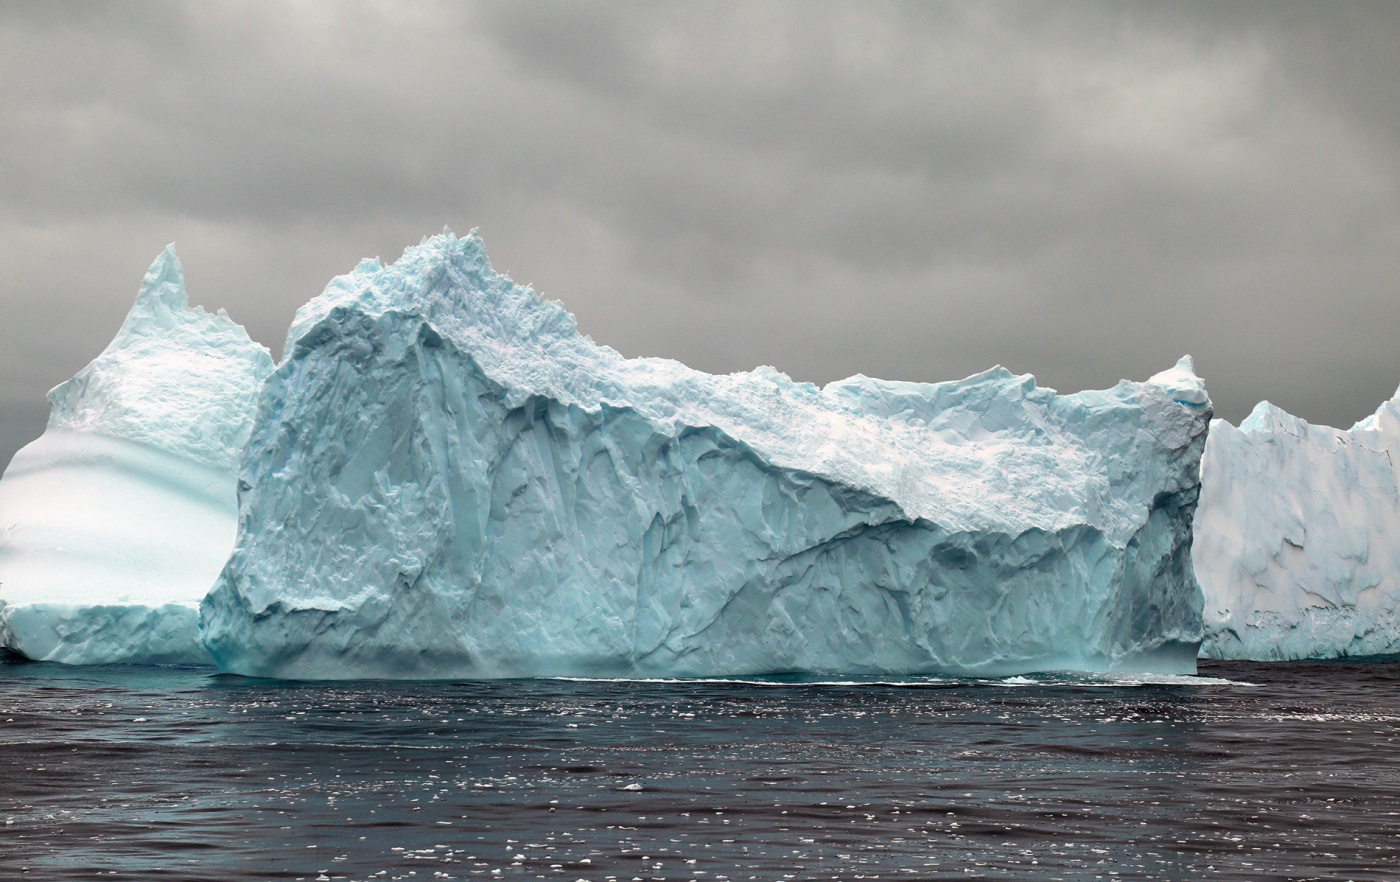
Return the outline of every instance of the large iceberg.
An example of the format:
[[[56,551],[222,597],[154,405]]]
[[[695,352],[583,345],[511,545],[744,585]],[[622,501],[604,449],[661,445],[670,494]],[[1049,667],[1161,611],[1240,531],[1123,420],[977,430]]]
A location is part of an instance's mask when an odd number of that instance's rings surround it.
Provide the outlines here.
[[[1190,563],[1190,536],[1210,403],[1188,360],[1145,383],[1062,396],[999,368],[954,383],[918,384],[854,377],[818,389],[767,368],[725,376],[706,375],[669,360],[626,358],[580,334],[570,313],[491,270],[480,238],[444,234],[411,249],[393,266],[367,260],[297,312],[282,362],[266,384],[242,467],[238,539],[228,565],[202,608],[206,645],[224,671],[274,677],[704,676],[785,672],[1005,674],[1045,669],[1193,671],[1201,633],[1201,597]]]
[[[225,315],[188,307],[180,264],[172,246],[155,260],[119,333],[96,359],[49,393],[51,412],[45,434],[15,454],[0,483],[0,646],[34,659],[81,664],[119,662],[166,663],[210,662],[198,639],[198,604],[218,576],[236,537],[236,472],[262,381],[274,367],[270,354]]]
[[[1204,591],[1206,638],[1202,653],[1208,657],[1271,660],[1400,654],[1400,443],[1400,392],[1371,416],[1345,431],[1308,423],[1262,401],[1238,428],[1220,421],[1212,427],[1203,465],[1205,480],[1194,543],[1197,574]]]

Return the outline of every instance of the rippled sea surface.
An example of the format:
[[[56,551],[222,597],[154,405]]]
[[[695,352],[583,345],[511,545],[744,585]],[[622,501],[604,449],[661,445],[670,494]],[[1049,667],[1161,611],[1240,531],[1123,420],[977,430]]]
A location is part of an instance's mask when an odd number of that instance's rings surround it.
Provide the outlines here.
[[[895,683],[510,681],[439,684],[287,684],[219,676],[196,668],[78,668],[0,661],[0,879],[361,880],[521,879],[610,880],[954,879],[1398,879],[1400,871],[1400,663],[1202,664],[1200,677],[1114,680],[1048,676],[985,681],[917,679]]]

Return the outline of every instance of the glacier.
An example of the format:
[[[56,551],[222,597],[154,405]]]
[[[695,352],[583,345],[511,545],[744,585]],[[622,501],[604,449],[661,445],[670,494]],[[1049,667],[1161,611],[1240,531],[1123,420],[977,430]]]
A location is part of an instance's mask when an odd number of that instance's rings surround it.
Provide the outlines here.
[[[1191,565],[1191,528],[1212,405],[1188,358],[1146,382],[1063,396],[1000,367],[956,382],[925,384],[854,377],[819,388],[767,368],[717,377],[657,358],[628,359],[581,334],[568,311],[492,270],[480,237],[442,234],[409,249],[393,265],[367,259],[298,311],[281,362],[265,384],[240,471],[238,539],[201,612],[204,643],[221,669],[238,674],[299,679],[551,676],[720,676],[790,672],[1010,674],[1049,669],[1193,672],[1202,634],[1201,595]]]
[[[199,636],[199,603],[222,570],[237,533],[237,467],[249,433],[261,384],[275,367],[270,354],[221,310],[216,315],[188,305],[180,262],[172,245],[154,261],[119,332],[97,358],[49,393],[50,417],[43,435],[17,452],[0,479],[0,647],[33,659],[79,664],[118,663],[211,663]]]
[[[1219,420],[1212,426],[1203,461],[1204,476],[1193,549],[1197,575],[1204,593],[1205,656],[1214,658],[1280,660],[1400,654],[1400,455],[1400,394],[1348,430],[1312,425],[1264,401],[1237,427]]]

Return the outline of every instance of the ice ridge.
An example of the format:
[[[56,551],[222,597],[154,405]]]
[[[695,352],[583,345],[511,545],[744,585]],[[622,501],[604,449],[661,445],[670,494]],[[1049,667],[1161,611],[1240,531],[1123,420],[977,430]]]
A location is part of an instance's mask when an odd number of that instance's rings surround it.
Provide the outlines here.
[[[661,358],[628,359],[582,335],[566,309],[492,271],[479,237],[433,236],[390,265],[367,260],[297,312],[282,361],[265,385],[243,461],[238,538],[227,566],[201,608],[205,643],[222,669],[250,675],[309,678],[518,676],[539,674],[726,675],[788,671],[1010,673],[1050,669],[1192,671],[1201,633],[1201,595],[1192,573],[1189,540],[1211,403],[1187,359],[1150,381],[1064,396],[999,367],[958,382],[922,384],[854,377],[818,388],[768,368],[716,377]]]
[[[108,662],[209,663],[198,634],[198,606],[226,559],[236,532],[236,475],[261,383],[274,367],[270,354],[221,310],[215,315],[187,304],[181,264],[172,245],[152,263],[133,305],[116,336],[97,358],[48,394],[52,412],[45,433],[16,454],[0,480],[0,646],[34,659],[82,664]]]

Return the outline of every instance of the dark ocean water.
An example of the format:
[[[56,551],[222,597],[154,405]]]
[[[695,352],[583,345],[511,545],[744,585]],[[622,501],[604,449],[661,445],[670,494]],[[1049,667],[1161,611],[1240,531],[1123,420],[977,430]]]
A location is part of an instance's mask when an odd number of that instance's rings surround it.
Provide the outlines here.
[[[503,681],[444,684],[286,684],[218,676],[202,669],[82,668],[0,662],[0,879],[248,880],[303,879],[797,880],[802,879],[1398,879],[1400,869],[1400,663],[1203,664],[1200,677],[1110,681],[1049,676],[992,681],[917,680],[899,683]]]

